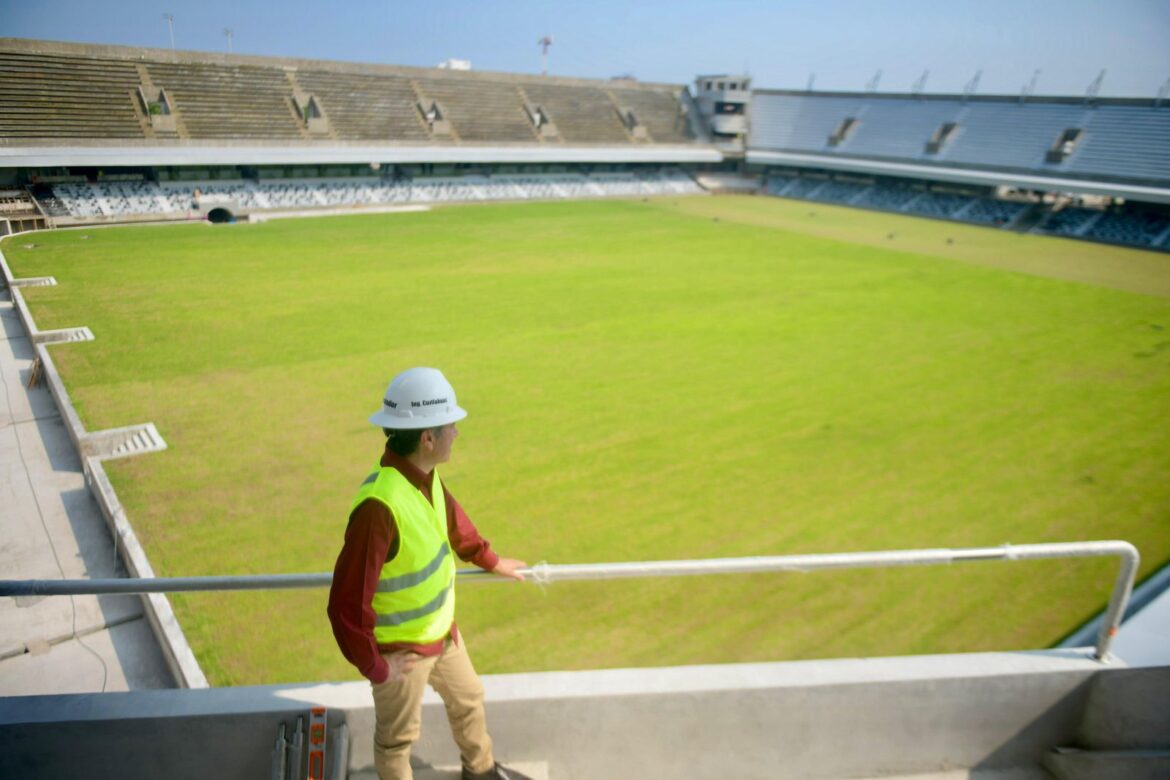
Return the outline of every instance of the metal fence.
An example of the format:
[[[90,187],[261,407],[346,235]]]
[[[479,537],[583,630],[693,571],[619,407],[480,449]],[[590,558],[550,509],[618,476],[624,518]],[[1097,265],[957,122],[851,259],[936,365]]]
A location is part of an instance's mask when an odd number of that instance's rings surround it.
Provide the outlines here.
[[[659,561],[557,565],[542,563],[522,570],[523,575],[541,584],[561,581],[778,572],[810,572],[831,569],[854,569],[936,565],[985,561],[1006,561],[1113,556],[1121,557],[1121,565],[1096,643],[1094,658],[1105,662],[1131,595],[1140,558],[1136,547],[1125,541],[1095,541],[957,549],[937,549]],[[332,573],[270,575],[70,580],[0,580],[0,595],[22,599],[48,596],[130,594],[236,590],[260,590],[328,587],[332,582]],[[466,582],[515,582],[478,569],[458,571],[458,580]]]

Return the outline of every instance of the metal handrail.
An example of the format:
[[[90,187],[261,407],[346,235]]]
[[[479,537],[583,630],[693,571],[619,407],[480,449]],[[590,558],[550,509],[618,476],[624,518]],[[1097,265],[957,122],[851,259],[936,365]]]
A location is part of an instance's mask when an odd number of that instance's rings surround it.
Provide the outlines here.
[[[1120,556],[1121,566],[1097,640],[1094,659],[1105,662],[1132,592],[1140,558],[1136,547],[1125,541],[1095,541],[956,549],[937,549],[660,561],[555,565],[543,563],[520,570],[524,575],[541,584],[560,581],[777,572],[808,572],[827,569],[847,569],[937,565],[978,561],[1043,559]],[[331,572],[299,574],[71,580],[0,580],[0,596],[23,597],[78,595],[134,594],[203,591],[285,589],[324,587],[332,584]],[[478,569],[458,570],[458,579],[469,582],[511,581]]]

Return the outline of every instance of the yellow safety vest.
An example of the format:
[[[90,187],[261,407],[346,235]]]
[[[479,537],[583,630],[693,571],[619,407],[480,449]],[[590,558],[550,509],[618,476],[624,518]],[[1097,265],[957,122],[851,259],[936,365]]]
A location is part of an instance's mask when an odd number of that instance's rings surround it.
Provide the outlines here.
[[[402,642],[424,644],[444,638],[450,630],[455,613],[455,559],[448,540],[444,491],[436,471],[433,481],[431,502],[396,469],[380,466],[363,481],[350,512],[370,497],[385,504],[392,512],[397,528],[399,543],[397,556],[383,564],[372,604],[376,617],[374,636],[379,645]]]

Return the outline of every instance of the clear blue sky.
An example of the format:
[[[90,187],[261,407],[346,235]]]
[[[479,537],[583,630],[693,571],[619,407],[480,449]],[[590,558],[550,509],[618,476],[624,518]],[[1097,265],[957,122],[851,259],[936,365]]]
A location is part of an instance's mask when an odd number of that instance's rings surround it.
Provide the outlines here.
[[[882,68],[881,91],[907,91],[924,70],[930,70],[926,91],[959,92],[978,69],[984,70],[979,92],[1016,94],[1039,68],[1038,94],[1081,94],[1102,68],[1108,69],[1101,95],[1153,96],[1170,75],[1170,0],[789,0],[785,2],[629,0],[571,2],[516,0],[439,0],[408,2],[401,0],[106,0],[0,0],[0,36],[161,47],[170,47],[164,12],[173,12],[178,49],[225,51],[224,27],[232,29],[236,53],[429,66],[449,58],[469,59],[476,70],[540,72],[538,38],[547,33],[555,39],[548,58],[550,74],[602,78],[628,72],[643,80],[690,84],[696,74],[749,70],[759,88],[804,88],[812,72],[817,90],[859,90]]]

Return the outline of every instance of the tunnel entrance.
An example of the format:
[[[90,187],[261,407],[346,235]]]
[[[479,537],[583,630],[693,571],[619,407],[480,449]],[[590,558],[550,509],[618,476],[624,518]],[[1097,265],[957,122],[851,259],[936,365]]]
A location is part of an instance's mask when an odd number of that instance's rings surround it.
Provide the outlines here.
[[[227,208],[217,207],[211,209],[207,215],[207,219],[212,223],[216,224],[231,223],[235,222],[235,216]]]

